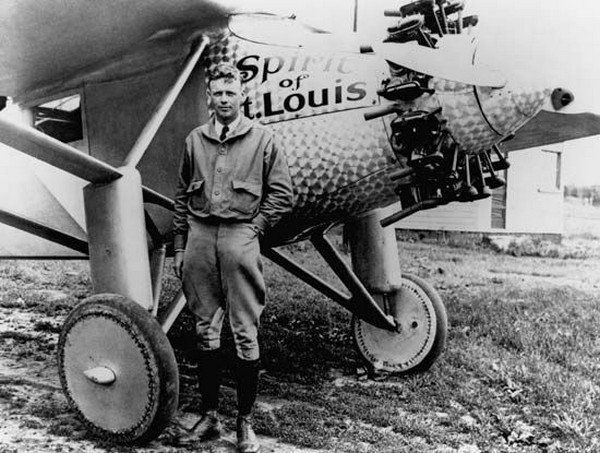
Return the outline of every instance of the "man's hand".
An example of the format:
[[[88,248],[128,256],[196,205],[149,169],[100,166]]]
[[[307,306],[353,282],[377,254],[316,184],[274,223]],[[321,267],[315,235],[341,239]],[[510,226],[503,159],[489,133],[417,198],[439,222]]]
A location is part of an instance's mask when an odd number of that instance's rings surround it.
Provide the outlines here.
[[[180,279],[182,278],[183,262],[184,255],[184,251],[176,251],[175,254],[173,267],[175,275]]]

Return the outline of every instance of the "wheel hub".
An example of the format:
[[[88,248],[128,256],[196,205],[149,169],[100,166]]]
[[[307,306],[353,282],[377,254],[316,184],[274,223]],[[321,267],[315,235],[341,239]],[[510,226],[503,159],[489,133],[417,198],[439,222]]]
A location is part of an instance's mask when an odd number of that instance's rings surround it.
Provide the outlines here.
[[[114,371],[109,368],[105,367],[96,367],[91,369],[90,369],[83,372],[86,377],[91,381],[97,384],[102,385],[110,385],[115,382],[116,378]]]
[[[445,340],[446,321],[442,303],[432,287],[425,287],[423,281],[414,277],[402,279],[401,289],[387,297],[386,304],[396,324],[396,330],[392,332],[374,327],[370,324],[355,317],[353,321],[355,338],[359,351],[369,364],[377,369],[393,372],[406,372],[420,366],[424,363],[430,364],[439,353],[436,349],[441,349]],[[435,344],[440,325],[443,330],[440,345]],[[438,313],[443,317],[439,320]]]

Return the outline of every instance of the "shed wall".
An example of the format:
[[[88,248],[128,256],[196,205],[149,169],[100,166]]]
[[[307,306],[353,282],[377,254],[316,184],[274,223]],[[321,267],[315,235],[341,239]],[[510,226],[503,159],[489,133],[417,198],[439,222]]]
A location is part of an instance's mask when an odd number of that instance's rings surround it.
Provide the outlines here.
[[[417,213],[395,224],[395,228],[416,230],[467,231],[471,232],[563,234],[563,185],[560,173],[562,144],[554,145],[511,152],[508,157],[511,165],[507,172],[505,228],[493,228],[492,223],[492,198],[466,203],[455,202],[433,209]],[[500,223],[495,222],[495,227]]]

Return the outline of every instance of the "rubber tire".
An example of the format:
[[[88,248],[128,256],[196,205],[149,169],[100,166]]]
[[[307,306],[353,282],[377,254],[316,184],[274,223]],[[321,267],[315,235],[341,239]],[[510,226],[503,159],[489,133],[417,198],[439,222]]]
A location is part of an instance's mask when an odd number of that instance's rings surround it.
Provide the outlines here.
[[[409,369],[394,372],[394,374],[401,375],[406,375],[420,373],[424,372],[430,369],[443,352],[445,350],[448,331],[448,325],[446,309],[438,293],[433,286],[423,279],[414,275],[403,273],[402,278],[413,282],[423,290],[431,302],[436,316],[436,326],[435,337],[429,351],[422,360]],[[373,365],[369,360],[362,352],[358,345],[358,341],[355,335],[353,336],[356,349],[367,366],[372,369]],[[352,319],[353,333],[355,332],[354,325],[357,322],[364,322],[354,315]]]
[[[97,294],[86,299],[76,306],[67,317],[60,334],[57,350],[58,368],[61,385],[71,407],[90,432],[95,436],[118,443],[131,444],[143,444],[157,437],[169,423],[174,416],[178,406],[179,390],[179,374],[174,352],[166,336],[155,318],[139,305],[123,296],[114,294]],[[91,316],[111,317],[140,343],[144,345],[145,351],[154,357],[151,372],[159,379],[150,410],[148,419],[144,419],[140,425],[128,430],[114,432],[97,425],[85,417],[71,396],[64,366],[64,353],[70,330],[80,321]]]

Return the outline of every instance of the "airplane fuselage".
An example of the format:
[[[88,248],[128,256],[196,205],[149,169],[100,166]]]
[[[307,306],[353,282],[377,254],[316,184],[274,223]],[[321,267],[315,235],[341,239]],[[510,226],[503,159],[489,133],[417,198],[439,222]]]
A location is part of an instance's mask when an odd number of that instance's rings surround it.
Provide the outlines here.
[[[295,198],[294,211],[273,232],[273,242],[287,242],[304,237],[313,228],[359,216],[372,209],[387,206],[399,200],[399,185],[393,178],[394,173],[411,166],[410,149],[415,146],[423,154],[433,153],[436,140],[426,143],[412,143],[412,136],[397,130],[394,121],[414,112],[435,113],[435,121],[460,151],[460,155],[476,155],[485,152],[536,114],[546,98],[546,92],[518,92],[513,89],[480,87],[428,76],[425,81],[429,91],[413,99],[389,101],[381,97],[381,90],[391,83],[411,82],[414,72],[399,74],[378,55],[365,53],[336,51],[326,48],[283,46],[244,38],[225,29],[213,35],[204,65],[207,71],[220,62],[234,62],[243,75],[247,97],[242,106],[244,116],[270,126],[278,134],[285,147],[293,183]],[[364,113],[383,105],[396,106],[396,111],[368,121]],[[441,152],[443,159],[452,160],[447,145]],[[459,171],[462,165],[458,162],[454,171]]]

